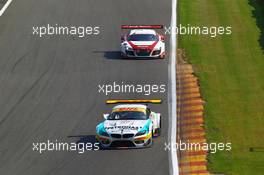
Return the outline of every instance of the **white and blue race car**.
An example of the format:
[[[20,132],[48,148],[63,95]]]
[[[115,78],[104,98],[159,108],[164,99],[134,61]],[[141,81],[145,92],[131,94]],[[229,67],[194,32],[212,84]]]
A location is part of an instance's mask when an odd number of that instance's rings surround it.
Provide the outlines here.
[[[138,148],[151,146],[153,141],[153,137],[159,135],[161,130],[161,126],[160,113],[156,113],[150,110],[147,105],[139,104],[122,104],[115,106],[110,114],[104,114],[105,121],[96,126],[96,139],[100,144],[102,148],[115,147],[134,147]]]

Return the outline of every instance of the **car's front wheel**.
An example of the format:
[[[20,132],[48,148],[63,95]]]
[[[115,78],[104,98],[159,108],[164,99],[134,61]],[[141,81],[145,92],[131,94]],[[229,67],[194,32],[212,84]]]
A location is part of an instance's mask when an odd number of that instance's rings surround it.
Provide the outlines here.
[[[155,131],[154,136],[157,137],[161,135],[161,121],[160,119],[158,128],[155,129]]]
[[[151,136],[149,140],[147,141],[146,146],[147,147],[151,147],[153,144],[153,130],[151,133]]]
[[[165,59],[165,53],[163,53],[158,57],[161,59]]]

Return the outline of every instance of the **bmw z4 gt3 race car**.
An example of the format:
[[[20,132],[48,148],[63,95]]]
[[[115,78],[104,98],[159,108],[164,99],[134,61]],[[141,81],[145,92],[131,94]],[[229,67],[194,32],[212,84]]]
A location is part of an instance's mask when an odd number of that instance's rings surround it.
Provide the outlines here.
[[[128,26],[124,25],[123,24],[122,29],[131,29],[129,33],[121,37],[121,54],[123,58],[137,58],[141,57],[148,58],[165,58],[165,40],[163,35],[157,33],[154,29],[161,29],[164,27],[160,25],[152,26]]]
[[[96,139],[100,144],[102,148],[106,148],[113,147],[117,148],[120,147],[133,147],[138,148],[152,146],[152,141],[154,136],[159,136],[161,129],[160,113],[156,113],[150,110],[147,105],[139,104],[121,104],[116,106],[115,106],[110,114],[104,114],[105,121],[96,126]]]

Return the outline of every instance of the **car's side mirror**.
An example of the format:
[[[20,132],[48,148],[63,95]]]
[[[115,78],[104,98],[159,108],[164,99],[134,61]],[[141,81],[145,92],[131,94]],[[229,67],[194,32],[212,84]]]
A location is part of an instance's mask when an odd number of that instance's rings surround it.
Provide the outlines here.
[[[162,35],[160,35],[160,37],[161,41],[165,41],[165,37]]]
[[[103,114],[104,119],[107,119],[109,115],[110,114]]]

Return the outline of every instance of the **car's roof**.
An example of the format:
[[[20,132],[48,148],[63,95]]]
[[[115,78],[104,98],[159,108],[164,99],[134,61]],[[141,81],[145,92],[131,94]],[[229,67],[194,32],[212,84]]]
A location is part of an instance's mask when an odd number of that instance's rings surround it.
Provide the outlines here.
[[[156,31],[152,29],[134,29],[130,31],[130,35],[135,34],[151,34],[156,35]]]

